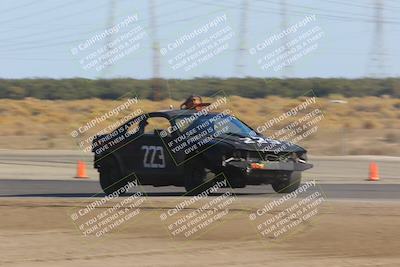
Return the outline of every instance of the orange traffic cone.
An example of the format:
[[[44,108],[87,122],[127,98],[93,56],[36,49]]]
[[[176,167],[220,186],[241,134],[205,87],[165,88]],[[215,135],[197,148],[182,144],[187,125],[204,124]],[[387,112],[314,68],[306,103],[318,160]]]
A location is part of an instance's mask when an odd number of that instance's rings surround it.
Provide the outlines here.
[[[86,164],[82,161],[78,161],[77,166],[77,173],[75,177],[75,178],[84,179],[89,178],[86,173]]]
[[[369,181],[378,181],[380,179],[379,176],[379,172],[377,164],[375,162],[371,162],[369,166]]]

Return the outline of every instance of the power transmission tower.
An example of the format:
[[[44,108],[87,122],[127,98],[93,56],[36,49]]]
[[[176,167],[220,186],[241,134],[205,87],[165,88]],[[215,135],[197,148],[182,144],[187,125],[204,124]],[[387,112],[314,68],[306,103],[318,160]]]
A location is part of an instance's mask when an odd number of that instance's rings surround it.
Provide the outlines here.
[[[281,31],[285,31],[286,30],[288,26],[287,19],[287,9],[286,0],[282,0],[280,1],[281,15],[281,23],[280,25]],[[293,70],[293,66],[289,65],[285,65],[282,69],[282,78],[285,78],[292,74]],[[284,53],[285,55],[288,54],[288,46],[287,48],[288,39],[286,35],[283,35],[285,36],[281,39],[282,41],[281,45],[284,46]]]
[[[243,77],[245,74],[245,63],[244,61],[246,53],[246,36],[247,32],[248,12],[248,4],[249,6],[248,0],[242,0],[241,7],[240,26],[238,40],[238,50],[236,58],[236,76],[239,77]]]
[[[152,88],[151,97],[154,100],[159,100],[160,98],[160,85],[161,81],[160,76],[160,46],[158,40],[157,31],[155,6],[155,2],[154,0],[150,0],[149,3],[150,30],[151,31],[152,41],[152,45],[153,57],[152,61],[153,71]]]
[[[117,0],[109,0],[109,14],[106,25],[106,29],[109,29],[114,26],[115,21],[116,1]],[[111,43],[112,43],[114,38],[113,33],[112,33],[108,35],[106,39],[106,54],[107,54],[112,50]],[[102,77],[106,77],[107,74],[111,72],[111,67],[112,65],[108,66],[105,66],[102,70]]]
[[[383,10],[384,12],[383,0],[375,0],[374,31],[372,42],[372,50],[370,54],[369,73],[370,76],[378,78],[379,77],[384,77],[386,68],[385,61],[385,55],[386,57],[384,46],[384,40],[383,17]]]

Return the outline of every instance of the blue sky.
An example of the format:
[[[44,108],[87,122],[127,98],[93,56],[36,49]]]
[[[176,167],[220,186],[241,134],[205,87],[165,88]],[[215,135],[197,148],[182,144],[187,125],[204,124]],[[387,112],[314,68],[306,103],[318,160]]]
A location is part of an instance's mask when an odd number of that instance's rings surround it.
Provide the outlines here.
[[[0,10],[0,78],[48,77],[53,78],[83,77],[87,78],[118,77],[148,78],[153,76],[152,43],[154,39],[158,40],[161,48],[166,47],[186,34],[191,33],[219,17],[226,16],[226,21],[209,31],[189,40],[182,47],[164,56],[160,54],[160,75],[165,78],[187,78],[208,76],[225,77],[233,77],[237,75],[237,65],[242,61],[242,75],[257,77],[338,77],[355,78],[378,72],[385,76],[400,76],[400,1],[392,0],[384,0],[382,37],[374,41],[374,0],[356,0],[351,2],[343,0],[286,0],[286,19],[283,25],[281,0],[248,1],[247,12],[247,27],[241,27],[241,18],[243,11],[242,0],[223,0],[219,1],[201,0],[190,1],[182,0],[154,0],[156,36],[152,30],[149,15],[149,1],[114,0],[114,6],[112,0],[2,0]],[[317,19],[294,34],[288,35],[285,40],[289,41],[317,25],[323,32],[316,49],[296,60],[290,68],[285,71],[263,70],[257,63],[259,57],[271,52],[283,44],[278,42],[254,56],[247,50],[270,37],[295,24],[314,13]],[[79,60],[111,41],[123,36],[136,26],[141,27],[147,35],[140,41],[140,46],[130,54],[124,56],[104,71],[83,68]],[[225,49],[191,70],[173,69],[168,62],[172,57],[207,38],[216,31],[226,26],[230,27],[234,37],[227,40]],[[137,15],[138,20],[124,27],[117,33],[97,42],[87,50],[74,56],[70,50],[133,15]],[[383,69],[372,59],[373,44],[384,47],[378,51],[384,54]],[[242,52],[238,52],[240,47],[244,48]]]

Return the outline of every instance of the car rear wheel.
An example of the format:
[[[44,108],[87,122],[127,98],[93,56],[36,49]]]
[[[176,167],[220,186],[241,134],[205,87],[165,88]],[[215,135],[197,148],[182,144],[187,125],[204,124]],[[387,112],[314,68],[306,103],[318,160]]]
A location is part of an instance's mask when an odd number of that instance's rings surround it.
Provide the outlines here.
[[[299,171],[294,171],[289,173],[289,176],[287,180],[282,180],[272,184],[272,186],[275,192],[280,193],[290,193],[298,189],[301,183],[301,172]]]
[[[123,179],[121,172],[117,163],[115,159],[113,158],[106,158],[101,162],[101,166],[99,170],[100,174],[100,185],[106,195],[111,194],[118,191],[119,195],[126,193],[126,191],[120,190],[119,189],[127,184],[128,181],[125,179]]]
[[[204,165],[201,161],[197,160],[193,162],[188,164],[187,165],[185,171],[185,188],[187,192],[187,195],[196,195],[201,193],[207,189],[211,186],[211,182],[207,180],[207,174],[206,169]]]

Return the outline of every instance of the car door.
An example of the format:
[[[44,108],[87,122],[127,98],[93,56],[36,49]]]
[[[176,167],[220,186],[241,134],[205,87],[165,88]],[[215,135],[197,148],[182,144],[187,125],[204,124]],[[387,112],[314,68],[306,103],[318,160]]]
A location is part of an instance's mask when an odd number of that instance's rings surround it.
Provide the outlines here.
[[[134,162],[132,162],[135,173],[143,184],[166,185],[173,183],[172,180],[176,179],[180,175],[178,166],[175,162],[175,159],[165,145],[173,138],[169,136],[161,137],[160,132],[168,128],[170,125],[168,118],[159,115],[155,115],[150,113],[144,126],[143,132],[141,136],[135,140],[134,144],[130,146],[129,152],[132,153],[132,158]]]

